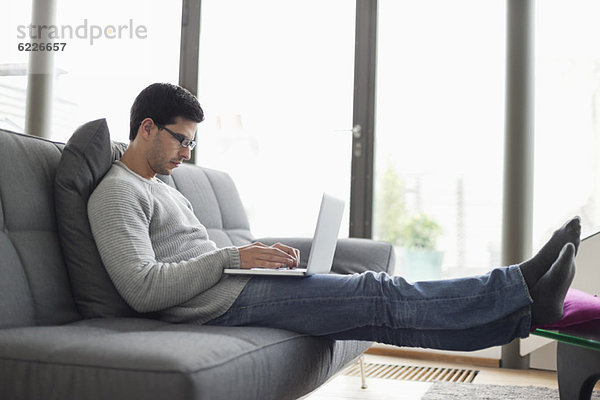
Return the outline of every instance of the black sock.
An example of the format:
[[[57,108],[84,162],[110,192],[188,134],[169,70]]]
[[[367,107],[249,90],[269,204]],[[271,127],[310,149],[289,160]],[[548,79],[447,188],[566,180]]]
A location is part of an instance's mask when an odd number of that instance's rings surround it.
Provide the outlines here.
[[[531,307],[532,321],[532,325],[542,325],[551,324],[558,321],[562,316],[565,296],[573,280],[575,272],[575,265],[574,261],[575,251],[575,246],[569,242],[562,249],[558,257],[547,272],[541,277],[530,292],[533,302]]]
[[[562,227],[555,231],[550,239],[534,257],[520,264],[519,266],[529,289],[531,290],[542,276],[546,273],[557,259],[560,252],[567,243],[573,243],[576,253],[579,245],[581,229],[580,220],[578,216],[566,222]]]

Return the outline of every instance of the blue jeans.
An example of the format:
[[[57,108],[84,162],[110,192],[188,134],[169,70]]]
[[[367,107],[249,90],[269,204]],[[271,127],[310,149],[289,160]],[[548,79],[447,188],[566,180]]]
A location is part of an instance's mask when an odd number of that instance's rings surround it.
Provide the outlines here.
[[[514,337],[528,337],[531,321],[530,307],[531,299],[520,269],[516,266],[495,269],[485,275],[456,279],[410,283],[400,277],[391,277],[385,273],[368,272],[351,275],[315,275],[303,278],[294,277],[256,276],[252,278],[229,310],[223,315],[209,322],[210,325],[233,326],[255,326],[279,328],[339,340],[365,340],[401,346],[422,347],[450,350],[474,350],[509,343]]]

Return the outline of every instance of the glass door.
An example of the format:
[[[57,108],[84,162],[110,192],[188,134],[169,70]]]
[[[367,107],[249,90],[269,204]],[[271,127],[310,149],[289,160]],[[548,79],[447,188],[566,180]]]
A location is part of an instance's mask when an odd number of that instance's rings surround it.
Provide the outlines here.
[[[374,213],[374,238],[395,243],[397,259],[396,273],[414,281],[468,275],[486,271],[500,263],[503,139],[504,124],[505,2],[469,0],[428,0],[418,1],[380,0],[379,4],[375,175]]]
[[[592,0],[565,1],[561,0],[536,1],[535,36],[535,120],[536,132],[535,143],[534,248],[539,248],[556,228],[573,215],[582,216],[582,238],[600,230],[600,49],[598,42],[600,27],[595,18],[600,12],[600,3]]]

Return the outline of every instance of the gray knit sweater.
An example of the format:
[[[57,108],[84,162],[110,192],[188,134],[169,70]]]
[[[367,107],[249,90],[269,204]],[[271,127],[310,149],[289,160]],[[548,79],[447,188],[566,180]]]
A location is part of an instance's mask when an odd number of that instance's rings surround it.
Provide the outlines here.
[[[179,192],[158,179],[148,180],[133,172],[118,160],[112,167],[90,197],[88,204],[88,215],[92,232],[104,265],[118,292],[133,309],[140,312],[158,311],[163,320],[174,322],[188,322],[204,323],[224,313],[232,304],[243,289],[249,278],[223,275],[223,268],[240,268],[239,252],[236,247],[217,248],[214,242],[210,241],[205,227],[198,221],[188,200]]]

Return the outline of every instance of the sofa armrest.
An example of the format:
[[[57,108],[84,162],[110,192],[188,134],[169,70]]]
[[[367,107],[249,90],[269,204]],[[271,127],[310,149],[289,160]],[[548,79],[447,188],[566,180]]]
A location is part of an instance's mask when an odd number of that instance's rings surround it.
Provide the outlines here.
[[[395,256],[393,246],[386,242],[377,241],[369,239],[352,238],[338,239],[333,262],[332,272],[342,274],[360,273],[366,271],[386,272],[391,275],[394,271],[395,263]],[[276,238],[271,237],[255,240],[267,245],[271,245],[278,242],[296,248],[300,250],[300,266],[305,268],[307,264],[312,242],[312,238]]]

